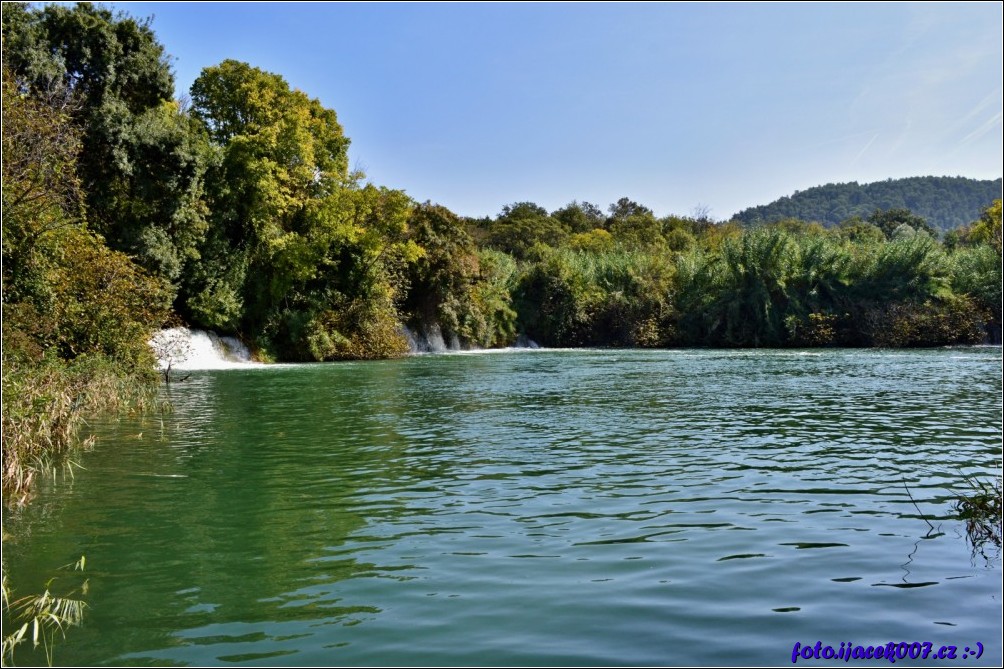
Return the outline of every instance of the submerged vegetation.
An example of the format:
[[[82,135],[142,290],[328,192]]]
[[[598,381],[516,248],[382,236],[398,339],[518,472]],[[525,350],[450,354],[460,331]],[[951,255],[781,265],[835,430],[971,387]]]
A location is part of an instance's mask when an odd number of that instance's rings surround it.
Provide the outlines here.
[[[1002,481],[1000,477],[990,481],[973,477],[964,477],[967,488],[964,492],[958,493],[954,506],[959,518],[966,522],[967,536],[974,553],[986,554],[987,550],[995,551],[998,555],[1002,546],[1002,524],[1004,524],[1004,509],[1002,509]]]
[[[36,479],[49,473],[55,473],[65,462],[86,416],[101,412],[143,408],[152,402],[150,376],[125,373],[122,368],[98,356],[84,356],[69,363],[50,357],[31,363],[5,360],[3,375],[3,494],[7,505],[22,504],[29,499]]]

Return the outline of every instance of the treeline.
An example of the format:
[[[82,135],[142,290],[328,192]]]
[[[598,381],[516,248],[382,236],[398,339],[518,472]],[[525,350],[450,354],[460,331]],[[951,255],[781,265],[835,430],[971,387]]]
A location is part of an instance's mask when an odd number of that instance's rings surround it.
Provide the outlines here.
[[[999,203],[938,241],[935,228],[909,209],[892,208],[849,217],[830,229],[789,218],[757,229],[689,217],[661,217],[626,197],[604,209],[579,201],[552,212],[529,202],[513,203],[492,219],[462,219],[440,205],[413,202],[403,191],[374,185],[348,169],[348,141],[335,113],[276,75],[231,59],[205,69],[190,90],[190,103],[177,102],[168,58],[148,23],[82,2],[75,7],[8,4],[3,9],[4,79],[4,322],[6,349],[23,357],[101,355],[137,369],[149,363],[143,340],[148,331],[173,316],[190,325],[240,335],[266,359],[303,360],[386,357],[406,352],[402,324],[420,328],[436,323],[448,337],[470,346],[505,346],[521,332],[547,345],[677,346],[922,345],[980,341],[1000,328]],[[884,183],[921,191],[945,180],[915,179]],[[800,198],[839,187],[830,185],[798,194]]]
[[[149,365],[143,337],[167,319],[239,335],[267,359],[324,360],[388,357],[407,351],[401,325],[421,329],[435,323],[448,338],[470,346],[506,346],[521,332],[546,345],[692,346],[925,345],[980,341],[1000,331],[999,203],[940,241],[933,226],[908,209],[892,208],[849,217],[830,229],[789,218],[757,229],[690,217],[657,217],[650,209],[625,197],[605,209],[579,201],[552,212],[529,202],[513,203],[492,219],[462,219],[440,205],[413,202],[403,191],[374,185],[348,169],[348,141],[334,112],[272,73],[232,60],[204,69],[185,104],[176,101],[168,58],[148,23],[81,2],[77,7],[4,5],[4,329],[13,354],[37,358],[55,354],[64,361],[95,353],[135,368]],[[888,181],[921,190],[933,180]]]
[[[906,209],[923,218],[936,230],[945,231],[969,224],[991,200],[1001,196],[1002,180],[978,180],[961,177],[943,177],[927,176],[892,179],[866,184],[850,183],[828,184],[796,192],[766,205],[751,207],[735,214],[734,219],[748,225],[767,224],[790,218],[796,218],[831,226],[855,217],[866,219],[877,211],[895,209]]]

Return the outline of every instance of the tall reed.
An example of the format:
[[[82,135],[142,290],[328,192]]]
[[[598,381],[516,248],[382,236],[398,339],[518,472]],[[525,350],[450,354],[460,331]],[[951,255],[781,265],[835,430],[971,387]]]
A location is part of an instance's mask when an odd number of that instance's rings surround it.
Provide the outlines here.
[[[1002,546],[1002,526],[1004,519],[1002,512],[1002,479],[998,477],[990,480],[981,479],[973,476],[964,476],[966,491],[957,493],[954,506],[959,518],[966,521],[967,535],[974,552],[986,554],[987,547],[999,553]]]
[[[56,577],[50,579],[43,594],[25,596],[15,599],[8,583],[7,573],[5,568],[2,575],[2,615],[4,627],[0,657],[4,666],[14,665],[14,653],[16,648],[30,639],[33,650],[42,647],[48,666],[53,664],[54,645],[57,633],[64,638],[67,628],[81,625],[86,604],[82,599],[76,599],[73,595],[86,593],[88,583],[86,579],[79,587],[63,597],[54,595],[51,590]],[[85,556],[76,562],[63,568],[83,572],[85,564]]]
[[[8,507],[23,505],[31,496],[34,485],[41,476],[53,474],[67,462],[66,457],[75,444],[85,417],[101,412],[124,410],[142,410],[154,404],[154,373],[128,373],[101,356],[82,356],[69,363],[54,359],[27,363],[5,360],[2,373],[2,445],[3,459],[2,482],[3,504]],[[88,438],[83,445],[91,443]]]

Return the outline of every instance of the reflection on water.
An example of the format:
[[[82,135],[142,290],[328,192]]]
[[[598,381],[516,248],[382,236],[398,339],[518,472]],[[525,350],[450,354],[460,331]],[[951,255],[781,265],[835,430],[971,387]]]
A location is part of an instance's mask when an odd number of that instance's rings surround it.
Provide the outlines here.
[[[83,460],[84,470],[33,505],[5,545],[5,559],[23,592],[37,586],[55,567],[85,554],[91,578],[87,623],[56,650],[59,663],[192,664],[777,664],[789,662],[794,641],[869,644],[916,640],[963,646],[980,641],[987,647],[979,665],[1000,662],[1000,566],[972,559],[950,502],[962,474],[998,472],[1001,458],[1001,350],[976,348],[929,351],[537,351],[200,373],[170,389],[173,415],[98,427],[103,439]]]

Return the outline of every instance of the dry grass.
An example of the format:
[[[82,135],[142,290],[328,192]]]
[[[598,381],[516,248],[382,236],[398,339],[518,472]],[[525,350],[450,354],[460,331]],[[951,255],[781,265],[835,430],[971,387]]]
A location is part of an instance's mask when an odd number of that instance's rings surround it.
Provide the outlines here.
[[[30,499],[40,477],[52,475],[70,465],[69,455],[74,448],[91,446],[94,437],[79,439],[86,417],[104,412],[143,411],[155,407],[156,375],[128,371],[100,356],[81,356],[71,362],[48,358],[23,362],[5,355],[2,367],[2,482],[3,504],[7,509],[23,505]],[[42,593],[13,598],[5,569],[2,576],[3,610],[2,665],[14,662],[14,650],[29,640],[33,648],[42,648],[48,663],[52,665],[54,645],[69,627],[81,625],[86,604],[74,595],[86,593],[86,580],[76,589],[61,596],[54,594],[53,578]],[[85,562],[83,558],[68,568],[82,571]]]
[[[2,379],[3,392],[2,433],[3,464],[2,477],[3,503],[8,507],[23,505],[30,497],[39,477],[54,473],[68,464],[67,456],[73,447],[90,445],[89,439],[80,444],[77,438],[86,416],[111,411],[144,409],[152,405],[153,391],[148,379],[125,375],[111,364],[99,359],[82,359],[70,365],[60,362],[37,365],[4,364]]]
[[[53,651],[57,633],[63,638],[68,627],[78,626],[82,623],[86,602],[69,596],[62,597],[54,596],[50,590],[55,578],[50,580],[44,594],[25,596],[13,601],[5,569],[2,580],[2,609],[4,628],[1,659],[4,666],[13,666],[15,649],[30,638],[34,649],[42,647],[49,667],[53,664]],[[86,558],[82,557],[79,561],[63,568],[75,571],[83,571]],[[87,585],[86,579],[78,589],[68,594],[86,593]]]

